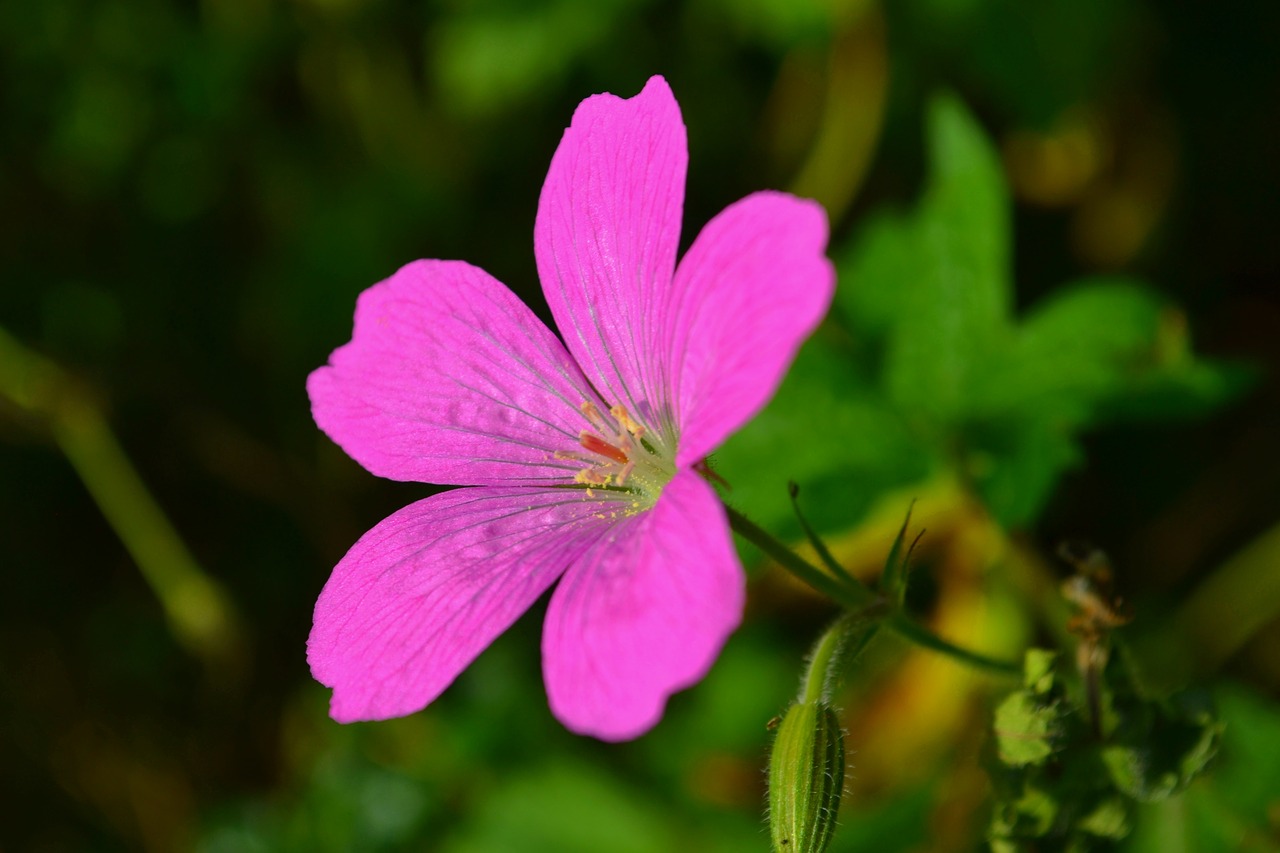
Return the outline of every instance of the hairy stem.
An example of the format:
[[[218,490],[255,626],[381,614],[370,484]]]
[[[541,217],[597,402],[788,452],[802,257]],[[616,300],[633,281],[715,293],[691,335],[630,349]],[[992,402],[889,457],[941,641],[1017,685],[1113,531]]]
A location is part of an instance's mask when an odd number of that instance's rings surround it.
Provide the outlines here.
[[[732,529],[802,581],[848,609],[871,621],[879,621],[901,637],[919,646],[944,655],[964,664],[996,674],[1018,677],[1023,669],[1018,663],[995,658],[955,645],[929,631],[864,584],[848,575],[837,578],[815,567],[761,528],[730,507],[725,506]],[[810,691],[814,667],[811,661],[810,676],[806,678],[806,695]],[[815,660],[826,644],[825,639],[814,652]],[[831,647],[831,653],[838,649],[838,638]]]

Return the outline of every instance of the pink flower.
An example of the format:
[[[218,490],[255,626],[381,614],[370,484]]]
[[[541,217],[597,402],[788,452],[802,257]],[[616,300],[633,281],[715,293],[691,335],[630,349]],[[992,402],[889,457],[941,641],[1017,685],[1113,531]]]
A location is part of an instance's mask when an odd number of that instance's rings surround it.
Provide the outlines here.
[[[723,507],[694,466],[768,402],[801,342],[819,322],[831,299],[834,276],[825,252],[826,219],[819,205],[778,192],[758,192],[730,206],[708,224],[676,267],[687,159],[685,127],[667,82],[655,76],[634,99],[595,95],[581,103],[552,160],[539,202],[533,243],[543,289],[564,343],[503,285],[476,267],[457,261],[424,260],[410,264],[358,297],[353,338],[307,381],[315,419],[322,430],[371,473],[394,479],[470,486],[419,500],[376,525],[339,562],[316,604],[307,655],[315,678],[333,688],[331,715],[338,721],[381,719],[419,711],[436,698],[475,657],[559,579],[546,613],[542,646],[546,687],[552,712],[573,731],[615,741],[638,736],[658,722],[668,695],[701,679],[741,617],[745,588]]]

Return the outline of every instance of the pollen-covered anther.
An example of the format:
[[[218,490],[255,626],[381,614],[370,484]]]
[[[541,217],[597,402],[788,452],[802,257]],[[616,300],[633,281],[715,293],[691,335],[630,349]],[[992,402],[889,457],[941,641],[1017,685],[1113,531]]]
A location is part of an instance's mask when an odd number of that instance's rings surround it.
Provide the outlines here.
[[[610,409],[610,413],[630,436],[639,439],[645,434],[645,427],[641,424],[632,419],[624,407],[620,405],[615,405]]]
[[[603,473],[594,468],[584,468],[576,473],[574,477],[574,481],[579,484],[589,486],[605,486],[609,484],[611,478],[610,474]]]
[[[580,405],[580,410],[589,422],[599,433],[608,434],[612,431],[611,426],[604,418],[595,404],[590,401],[583,401]]]

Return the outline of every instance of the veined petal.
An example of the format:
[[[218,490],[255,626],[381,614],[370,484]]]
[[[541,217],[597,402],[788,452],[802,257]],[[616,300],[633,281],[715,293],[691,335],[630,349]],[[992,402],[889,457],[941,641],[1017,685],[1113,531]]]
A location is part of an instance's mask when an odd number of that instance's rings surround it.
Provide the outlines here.
[[[733,547],[725,514],[712,489],[693,471],[678,472],[651,510],[610,527],[565,575],[553,594],[546,618],[543,642],[544,673],[552,712],[570,729],[611,741],[636,737],[658,722],[669,694],[695,683],[707,672],[726,639],[740,621],[745,596],[744,576]]]
[[[662,77],[652,77],[641,92],[630,100],[603,93],[581,102],[556,151],[541,193],[535,228],[535,256],[546,299],[569,350],[609,404],[621,404],[651,428],[661,430],[666,420],[665,370],[653,339],[671,287],[680,230],[687,160],[686,133],[674,95]]]
[[[825,255],[827,228],[825,213],[817,203],[777,192],[757,192],[735,203],[711,220],[695,240],[677,269],[666,343],[674,364],[675,407],[679,433],[677,465],[695,464],[756,413],[771,398],[801,344],[824,317],[834,292],[834,268]]]
[[[333,352],[329,364],[311,373],[307,385],[316,422],[325,433],[372,473],[393,479],[448,484],[529,484],[571,481],[578,464],[554,459],[555,450],[577,450],[580,431],[591,427],[579,408],[584,400],[596,401],[587,381],[553,333],[505,286],[478,268],[462,262],[428,260],[411,263],[358,297],[352,341]]]
[[[454,490],[416,502],[385,519],[362,537],[338,564],[317,601],[307,652],[314,678],[333,689],[331,716],[341,722],[381,719],[413,713],[433,701],[480,652],[524,612],[607,528],[608,503],[584,499],[583,491],[477,487]]]

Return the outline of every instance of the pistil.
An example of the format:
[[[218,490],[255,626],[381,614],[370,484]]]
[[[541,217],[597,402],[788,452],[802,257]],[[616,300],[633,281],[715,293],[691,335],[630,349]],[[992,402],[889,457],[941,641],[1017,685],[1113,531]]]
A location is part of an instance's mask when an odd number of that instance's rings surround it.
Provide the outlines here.
[[[674,474],[674,467],[662,452],[662,443],[641,440],[647,433],[646,427],[632,417],[623,406],[613,405],[606,416],[594,403],[587,401],[581,404],[580,410],[592,430],[583,430],[579,436],[579,444],[586,453],[575,451],[557,451],[554,458],[579,462],[585,466],[574,475],[574,482],[588,487],[588,496],[593,495],[592,487],[624,489],[643,497],[650,506],[656,500],[662,489]]]

